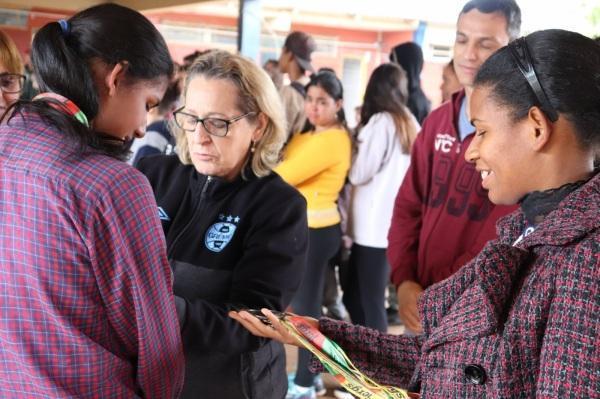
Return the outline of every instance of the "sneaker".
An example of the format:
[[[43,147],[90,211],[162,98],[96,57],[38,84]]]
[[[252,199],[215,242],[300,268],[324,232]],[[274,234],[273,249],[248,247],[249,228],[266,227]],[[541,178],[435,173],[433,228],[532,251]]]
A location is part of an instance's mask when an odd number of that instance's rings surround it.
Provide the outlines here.
[[[345,388],[341,387],[338,387],[334,389],[333,394],[334,392],[334,397],[338,399],[355,399],[355,396],[348,392]]]
[[[319,396],[323,396],[325,395],[327,391],[322,378],[321,375],[317,375],[314,380],[313,386],[315,390],[316,395]],[[290,387],[294,385],[295,373],[291,372],[293,373],[288,373],[287,377],[288,383],[288,387]]]
[[[314,380],[313,385],[314,388],[317,396],[323,396],[325,395],[327,391],[322,378],[321,375],[317,375]]]
[[[288,391],[286,395],[285,399],[316,399],[316,393],[314,387],[302,387],[297,385],[293,383],[288,384]]]

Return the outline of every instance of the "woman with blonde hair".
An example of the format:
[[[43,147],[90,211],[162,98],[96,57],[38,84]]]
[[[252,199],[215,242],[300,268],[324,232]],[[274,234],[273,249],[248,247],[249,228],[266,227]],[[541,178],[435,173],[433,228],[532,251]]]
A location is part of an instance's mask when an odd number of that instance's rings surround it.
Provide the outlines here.
[[[183,94],[183,106],[173,114],[178,155],[146,157],[137,164],[153,187],[167,243],[169,259],[175,275],[174,289],[181,323],[186,363],[186,377],[182,398],[283,398],[287,390],[284,347],[273,341],[256,338],[226,315],[231,309],[268,307],[284,311],[298,287],[304,271],[308,237],[305,202],[300,193],[272,172],[285,139],[285,114],[278,94],[268,75],[252,62],[240,56],[221,51],[212,51],[197,58],[188,71]]]
[[[0,116],[3,116],[7,108],[18,100],[23,89],[25,81],[25,78],[21,56],[13,40],[4,32],[0,30],[0,87],[1,91],[0,100]]]

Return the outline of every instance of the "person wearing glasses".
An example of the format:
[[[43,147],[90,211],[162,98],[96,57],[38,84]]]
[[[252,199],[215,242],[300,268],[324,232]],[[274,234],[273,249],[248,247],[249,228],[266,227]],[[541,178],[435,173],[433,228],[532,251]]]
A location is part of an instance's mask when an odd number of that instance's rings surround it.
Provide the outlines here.
[[[15,44],[11,38],[4,32],[0,30],[0,87],[1,91],[0,100],[0,120],[4,120],[4,115],[6,110],[19,99],[25,83],[24,69],[21,57]]]
[[[497,222],[498,237],[488,243],[476,257],[451,277],[425,290],[419,304],[423,328],[421,336],[393,336],[340,321],[307,319],[314,326],[341,346],[360,370],[381,383],[420,391],[422,398],[598,398],[600,393],[599,355],[600,319],[600,176],[594,168],[594,159],[600,144],[600,47],[591,39],[577,33],[561,30],[537,31],[500,49],[483,64],[474,80],[469,113],[477,132],[465,153],[466,160],[474,165],[491,201],[496,204],[519,204],[519,209]],[[230,314],[255,334],[299,345],[265,309],[276,329],[267,327],[247,312]]]
[[[222,51],[211,51],[198,57],[188,70],[182,100],[183,106],[174,113],[173,129],[176,139],[177,155],[159,155],[142,158],[137,166],[148,178],[153,187],[168,248],[168,255],[175,277],[174,290],[178,304],[186,362],[186,375],[182,398],[284,398],[287,387],[284,349],[281,344],[255,337],[227,316],[228,310],[267,307],[283,311],[287,307],[300,283],[305,267],[308,238],[306,203],[298,191],[284,181],[273,170],[286,137],[284,112],[279,95],[267,74],[250,60]]]

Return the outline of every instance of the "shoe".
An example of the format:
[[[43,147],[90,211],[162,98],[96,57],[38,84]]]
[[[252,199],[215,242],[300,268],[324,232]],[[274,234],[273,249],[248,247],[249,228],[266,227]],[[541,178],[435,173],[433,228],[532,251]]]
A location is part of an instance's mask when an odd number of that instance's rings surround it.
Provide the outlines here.
[[[391,308],[391,307],[386,309],[387,319],[389,327],[390,326],[397,326],[402,324],[402,322],[400,319],[397,308]]]
[[[355,399],[355,396],[348,392],[345,388],[341,387],[338,387],[334,389],[333,394],[334,392],[334,397],[338,399]]]
[[[313,385],[314,388],[317,396],[323,396],[325,395],[327,391],[322,378],[321,375],[317,375],[314,380]]]
[[[313,385],[313,386],[315,390],[316,396],[323,396],[325,395],[327,391],[322,378],[321,375],[317,375],[314,380]],[[288,387],[290,387],[294,385],[295,373],[290,373],[287,375],[288,383]]]
[[[292,382],[292,383],[288,384],[288,391],[286,395],[285,399],[316,399],[316,393],[314,387],[303,387],[299,386]]]

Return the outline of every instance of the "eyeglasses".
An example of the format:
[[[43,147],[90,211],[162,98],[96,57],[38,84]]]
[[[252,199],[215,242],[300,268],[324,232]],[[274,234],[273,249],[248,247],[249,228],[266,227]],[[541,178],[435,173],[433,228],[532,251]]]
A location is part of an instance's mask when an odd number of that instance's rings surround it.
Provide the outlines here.
[[[542,110],[552,122],[556,122],[558,119],[558,114],[555,108],[551,104],[542,87],[535,71],[525,38],[522,37],[514,41],[508,45],[511,54],[516,63],[518,68],[527,81],[538,101]]]
[[[21,92],[24,86],[26,78],[24,75],[19,74],[5,73],[0,73],[0,87],[3,93],[10,94],[16,94]]]
[[[181,108],[173,113],[177,126],[187,132],[193,132],[196,130],[198,123],[201,123],[208,134],[219,137],[224,137],[228,134],[229,125],[250,115],[256,114],[256,112],[249,112],[239,116],[232,118],[228,120],[224,119],[211,117],[207,118],[200,118],[194,115],[182,112],[183,108]]]

